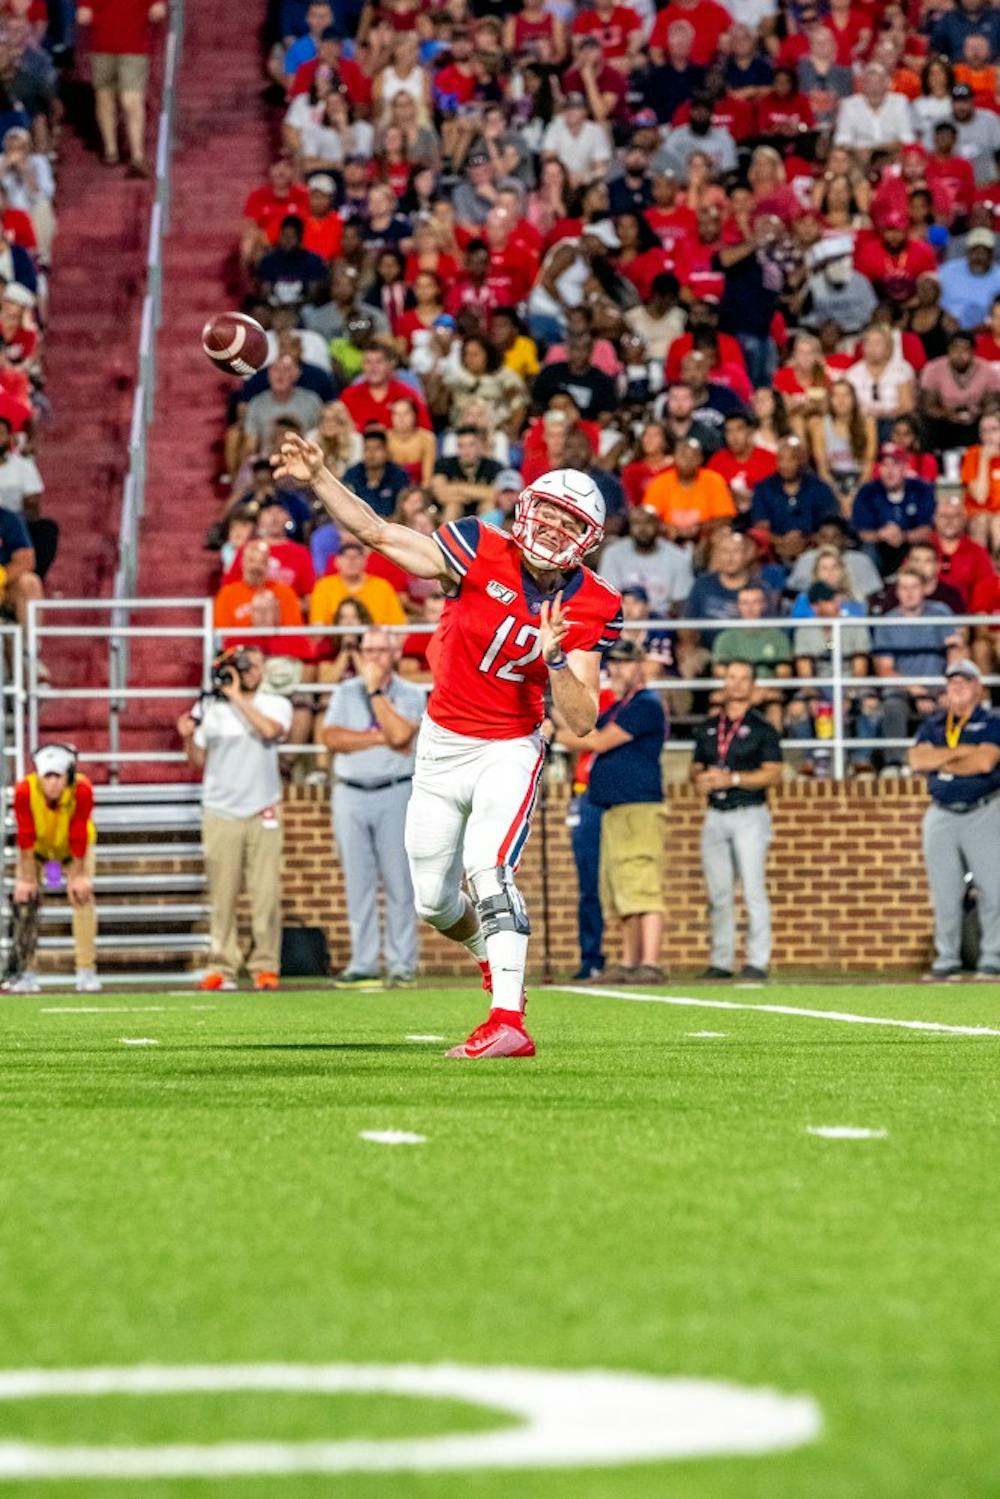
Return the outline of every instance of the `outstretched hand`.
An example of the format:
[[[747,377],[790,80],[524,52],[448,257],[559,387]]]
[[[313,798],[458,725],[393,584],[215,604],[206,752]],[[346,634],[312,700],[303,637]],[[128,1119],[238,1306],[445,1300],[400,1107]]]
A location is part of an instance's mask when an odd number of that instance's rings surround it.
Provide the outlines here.
[[[562,592],[555,596],[551,604],[546,600],[542,602],[539,621],[539,636],[542,658],[548,663],[558,659],[564,652],[564,642],[570,627],[570,622],[565,615],[562,602]]]
[[[324,453],[317,443],[308,441],[295,433],[288,433],[282,441],[279,452],[270,459],[275,480],[287,477],[301,484],[311,484],[324,465]]]

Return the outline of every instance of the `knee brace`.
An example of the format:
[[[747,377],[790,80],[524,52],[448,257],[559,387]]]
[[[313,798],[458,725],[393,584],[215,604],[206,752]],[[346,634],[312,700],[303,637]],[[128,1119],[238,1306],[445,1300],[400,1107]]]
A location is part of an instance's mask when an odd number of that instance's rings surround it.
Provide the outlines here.
[[[530,934],[530,924],[522,897],[514,881],[513,874],[509,866],[501,865],[494,870],[468,877],[473,890],[484,936],[488,938],[500,931],[512,931],[525,936]]]

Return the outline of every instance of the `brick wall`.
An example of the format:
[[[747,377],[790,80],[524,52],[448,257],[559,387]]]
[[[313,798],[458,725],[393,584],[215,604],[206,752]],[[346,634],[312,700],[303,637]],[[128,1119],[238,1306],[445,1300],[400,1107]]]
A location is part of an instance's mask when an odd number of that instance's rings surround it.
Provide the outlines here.
[[[846,971],[853,969],[893,970],[926,965],[931,957],[931,920],[921,853],[920,824],[927,797],[919,787],[903,782],[801,782],[793,782],[771,795],[775,833],[768,865],[774,924],[774,966]],[[325,927],[335,967],[343,966],[348,956],[342,874],[331,845],[329,799],[324,788],[292,787],[286,796],[286,913]],[[669,968],[697,968],[707,961],[705,894],[700,870],[699,839],[704,804],[687,785],[671,786],[667,791],[668,819],[665,872],[668,907],[663,957]],[[547,815],[550,899],[549,934],[555,973],[561,976],[576,966],[575,917],[576,882],[565,819],[567,800],[564,788],[551,790]],[[542,920],[540,819],[538,813],[518,879],[533,919],[532,969],[540,973]],[[424,927],[421,960],[425,970],[445,974],[469,974],[469,962],[465,954]]]

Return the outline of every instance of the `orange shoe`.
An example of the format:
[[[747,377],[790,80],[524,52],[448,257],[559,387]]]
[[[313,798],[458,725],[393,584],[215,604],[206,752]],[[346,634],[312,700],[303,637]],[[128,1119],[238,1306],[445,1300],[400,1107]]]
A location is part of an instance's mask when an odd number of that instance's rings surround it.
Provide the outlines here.
[[[237,987],[235,982],[216,971],[208,971],[195,987],[200,991],[235,991]]]
[[[278,975],[272,972],[263,971],[254,976],[253,984],[255,991],[275,991],[279,989],[279,979]]]

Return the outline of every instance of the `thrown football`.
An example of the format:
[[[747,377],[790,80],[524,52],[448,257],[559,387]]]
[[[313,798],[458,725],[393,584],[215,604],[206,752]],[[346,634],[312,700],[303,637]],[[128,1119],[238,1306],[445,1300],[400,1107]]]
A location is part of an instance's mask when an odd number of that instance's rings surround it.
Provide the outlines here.
[[[213,316],[205,325],[202,332],[202,346],[206,355],[219,370],[244,378],[254,375],[266,362],[268,354],[268,342],[266,332],[256,320],[239,312],[227,312]]]

